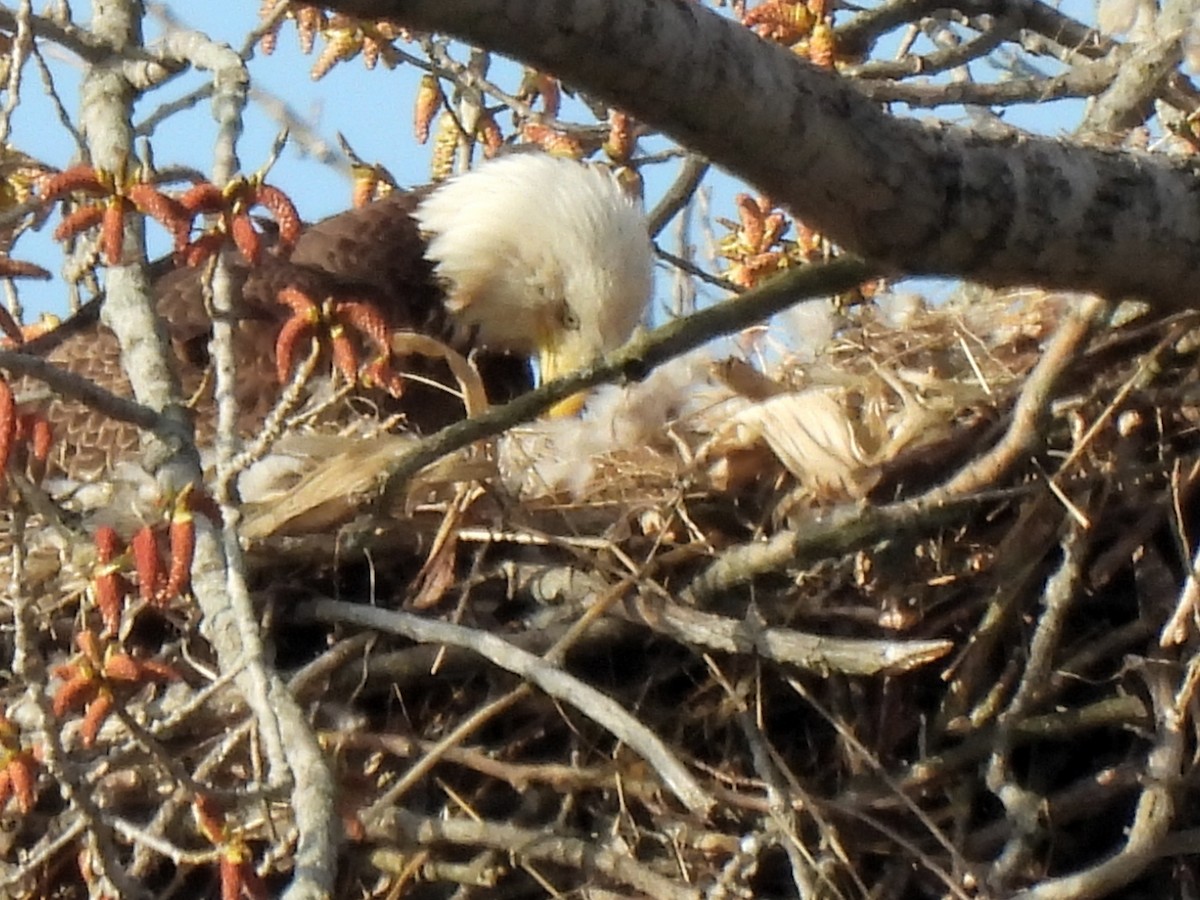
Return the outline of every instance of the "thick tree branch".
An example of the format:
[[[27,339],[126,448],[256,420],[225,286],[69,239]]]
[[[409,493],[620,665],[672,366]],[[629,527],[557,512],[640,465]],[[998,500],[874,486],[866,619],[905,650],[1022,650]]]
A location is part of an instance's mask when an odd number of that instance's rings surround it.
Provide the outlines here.
[[[549,5],[509,0],[331,0],[331,7],[356,15],[392,17],[416,29],[446,32],[541,67],[634,114],[789,205],[800,217],[852,251],[905,272],[960,276],[995,285],[1028,284],[1089,290],[1112,296],[1137,295],[1168,306],[1187,305],[1191,297],[1179,288],[1200,276],[1200,185],[1192,167],[1048,139],[986,140],[966,129],[935,126],[887,115],[844,78],[809,66],[783,48],[764,42],[742,26],[687,0],[567,0]]]

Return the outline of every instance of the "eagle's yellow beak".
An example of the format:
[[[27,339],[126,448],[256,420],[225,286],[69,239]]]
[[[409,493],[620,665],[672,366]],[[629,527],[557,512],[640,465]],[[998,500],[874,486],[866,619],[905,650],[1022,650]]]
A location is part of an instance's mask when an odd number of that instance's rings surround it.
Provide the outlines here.
[[[564,418],[573,417],[579,414],[584,406],[587,398],[586,392],[579,392],[560,401],[552,406],[547,412],[547,416],[551,418]]]
[[[584,361],[577,358],[575,354],[566,351],[560,342],[551,340],[542,344],[538,353],[539,384],[545,384],[580,367]],[[555,403],[547,412],[549,418],[564,418],[578,415],[586,402],[587,392],[579,392]]]

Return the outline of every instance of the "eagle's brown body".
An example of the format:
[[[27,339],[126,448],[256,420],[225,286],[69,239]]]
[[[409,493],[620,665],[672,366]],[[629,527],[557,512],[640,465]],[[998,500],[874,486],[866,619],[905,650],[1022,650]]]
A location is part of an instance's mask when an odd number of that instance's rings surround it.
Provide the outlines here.
[[[242,437],[254,434],[281,392],[275,357],[276,339],[293,310],[278,301],[282,288],[296,288],[318,309],[328,301],[336,319],[340,302],[372,303],[391,328],[429,334],[474,357],[492,402],[507,400],[531,384],[529,358],[535,357],[542,378],[554,378],[625,342],[645,311],[651,287],[652,259],[643,213],[607,169],[530,152],[493,160],[436,186],[392,195],[317,223],[302,233],[289,257],[269,252],[252,268],[231,250],[226,259],[235,284],[237,387]],[[200,270],[175,268],[153,284],[158,313],[165,322],[178,381],[193,410],[198,444],[210,444],[214,426],[208,353],[211,324]],[[16,391],[33,395],[55,430],[56,468],[79,479],[92,479],[137,450],[139,437],[135,428],[113,421],[79,403],[50,395],[27,378]],[[120,395],[130,394],[115,336],[96,321],[84,314],[26,348]],[[424,432],[462,417],[463,404],[442,390],[408,378],[399,402],[381,392],[362,396],[364,407],[405,416],[411,428]],[[454,384],[433,362],[407,359],[393,362],[396,369]],[[572,398],[550,412],[564,415],[579,408],[580,398]],[[308,340],[292,355],[305,358]],[[364,363],[379,352],[363,348]]]
[[[452,330],[432,264],[424,256],[425,242],[411,215],[423,194],[396,192],[371,204],[333,216],[305,229],[288,260],[266,253],[260,265],[251,269],[232,252],[227,256],[235,287],[238,320],[235,336],[241,435],[254,434],[281,391],[276,374],[275,339],[290,311],[275,300],[280,288],[296,287],[319,303],[326,298],[369,301],[379,307],[392,328],[409,329],[453,340]],[[176,267],[153,281],[157,310],[165,323],[182,396],[192,403],[198,443],[204,447],[213,437],[212,385],[208,359],[211,318],[205,304],[201,270]],[[108,418],[76,401],[49,396],[39,405],[55,430],[55,467],[75,478],[89,480],[138,450],[137,428]],[[114,334],[98,322],[94,310],[27,347],[51,361],[118,394],[129,397],[130,385],[120,366],[119,348]],[[405,413],[416,431],[439,427],[461,416],[461,406],[444,392],[410,381],[403,400],[386,411]],[[507,399],[531,384],[527,361],[494,353],[478,360],[493,401]],[[415,359],[409,367],[430,378],[441,374],[434,368]],[[39,390],[28,378],[17,386],[17,393]],[[372,402],[392,402],[378,391]]]

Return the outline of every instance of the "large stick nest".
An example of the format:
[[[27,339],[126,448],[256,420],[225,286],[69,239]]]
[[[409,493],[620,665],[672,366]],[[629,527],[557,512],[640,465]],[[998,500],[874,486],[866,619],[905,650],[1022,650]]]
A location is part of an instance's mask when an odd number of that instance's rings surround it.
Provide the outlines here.
[[[317,468],[247,510],[254,596],[276,657],[326,747],[348,836],[341,855],[338,897],[995,897],[1175,897],[1196,879],[1194,689],[1199,675],[1192,490],[1198,472],[1195,315],[1112,325],[1088,298],[1022,294],[884,316],[873,306],[846,313],[823,352],[803,361],[761,344],[743,361],[675,363],[643,384],[602,395],[583,424],[533,425],[453,455],[381,501],[375,478],[402,438],[302,441]],[[193,610],[185,600],[127,610],[121,645],[136,658],[168,659],[183,678],[124,689],[92,748],[82,747],[79,716],[65,715],[53,757],[37,767],[36,803],[24,814],[10,798],[4,891],[13,896],[88,896],[75,857],[82,846],[160,897],[212,896],[222,853],[240,846],[273,891],[289,879],[293,846],[286,791],[262,786],[255,733],[243,701],[215,674]],[[95,616],[86,592],[95,575],[88,539],[19,505],[11,523],[27,552],[18,574],[34,614],[13,631],[9,646],[59,665],[75,652],[73,635]],[[50,674],[39,687],[10,682],[2,693],[10,719],[35,721],[61,683]],[[202,835],[188,807],[200,788],[214,797],[231,830],[224,852]],[[55,784],[62,778],[87,802],[64,802]]]

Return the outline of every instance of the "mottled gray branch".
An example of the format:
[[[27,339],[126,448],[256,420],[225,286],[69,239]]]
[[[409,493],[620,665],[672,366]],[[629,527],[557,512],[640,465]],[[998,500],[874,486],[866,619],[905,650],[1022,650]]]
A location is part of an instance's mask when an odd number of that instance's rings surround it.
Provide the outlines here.
[[[513,0],[331,0],[330,7],[358,15],[391,17],[419,30],[443,31],[552,72],[655,127],[745,179],[794,210],[804,220],[856,254],[905,272],[963,277],[994,285],[1028,284],[1093,291],[1114,297],[1135,295],[1170,306],[1188,305],[1192,297],[1180,288],[1200,278],[1200,186],[1192,166],[1050,139],[986,140],[968,129],[927,124],[890,116],[839,75],[811,67],[784,48],[765,42],[737,23],[687,0],[566,0],[546,5]]]
[[[154,311],[144,249],[144,233],[140,219],[132,216],[126,223],[123,264],[108,266],[105,279],[106,293],[100,317],[119,339],[122,365],[138,402],[177,421],[181,427],[189,430],[177,383],[167,362],[166,334]],[[122,57],[118,55],[89,67],[80,87],[81,127],[94,166],[120,172],[128,160],[134,158],[133,136],[130,121],[135,92],[123,73]],[[136,3],[102,3],[97,0],[93,10],[93,32],[113,48],[139,47],[142,39]],[[180,448],[164,446],[151,439],[149,459],[160,463]],[[200,470],[193,446],[190,453],[197,476]]]
[[[125,227],[125,259],[108,268],[102,316],[120,342],[122,363],[137,401],[183,424],[184,413],[166,361],[166,339],[153,311],[140,222],[131,222]],[[118,172],[134,154],[130,123],[135,90],[125,76],[120,50],[142,46],[138,4],[132,0],[92,0],[92,32],[114,50],[115,54],[91,65],[80,82],[81,126],[94,165]],[[127,883],[105,822],[86,793],[80,792],[70,799],[91,823],[87,838],[90,847],[100,846],[104,852],[94,853],[92,860],[123,894],[140,895],[137,887]],[[199,474],[198,458],[189,436],[180,447],[167,445],[151,436],[146,447],[159,462],[169,457],[183,462],[190,456],[192,468]]]
[[[252,710],[267,750],[272,785],[287,785],[297,834],[292,882],[281,896],[286,900],[321,900],[332,892],[335,878],[339,829],[333,803],[333,781],[322,750],[299,705],[269,661],[247,581],[245,563],[238,536],[241,509],[226,489],[217,490],[222,516],[221,530],[200,529],[194,593],[204,613],[203,632],[213,642],[223,674],[237,673],[237,683]],[[198,32],[171,27],[165,41],[170,48],[212,75],[213,115],[218,125],[213,178],[219,185],[227,182],[238,173],[237,141],[242,133],[249,81],[244,62],[236,52]],[[212,279],[213,337],[211,344],[218,423],[216,442],[218,485],[229,485],[224,475],[237,452],[236,355],[233,348],[234,286],[226,268],[218,262]]]

